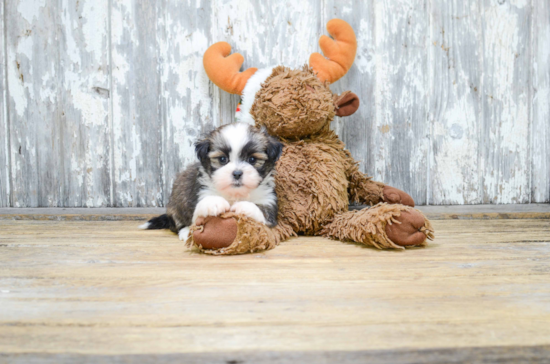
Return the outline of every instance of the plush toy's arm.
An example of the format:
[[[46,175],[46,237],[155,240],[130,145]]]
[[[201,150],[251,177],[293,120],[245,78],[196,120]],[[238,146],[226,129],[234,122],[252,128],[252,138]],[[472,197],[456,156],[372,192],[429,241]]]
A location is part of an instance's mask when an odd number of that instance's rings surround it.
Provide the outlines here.
[[[382,202],[386,202],[392,204],[402,204],[414,207],[414,200],[406,193],[396,188],[386,185],[381,182],[373,181],[372,178],[359,171],[357,163],[348,151],[344,149],[346,165],[346,173],[349,184],[349,203],[372,205]]]
[[[373,181],[372,178],[359,171],[357,164],[346,150],[347,154],[346,158],[347,166],[346,175],[349,183],[348,187],[349,193],[349,201],[353,204],[359,204],[374,205],[383,202],[383,190],[385,185],[380,182]]]

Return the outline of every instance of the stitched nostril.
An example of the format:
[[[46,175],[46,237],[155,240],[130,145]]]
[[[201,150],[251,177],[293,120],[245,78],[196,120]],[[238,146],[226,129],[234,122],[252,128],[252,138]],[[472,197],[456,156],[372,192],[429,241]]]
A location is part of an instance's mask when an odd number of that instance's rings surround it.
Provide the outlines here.
[[[242,177],[243,173],[241,170],[235,170],[234,172],[233,170],[233,174],[232,172],[234,178],[238,180],[239,179]]]

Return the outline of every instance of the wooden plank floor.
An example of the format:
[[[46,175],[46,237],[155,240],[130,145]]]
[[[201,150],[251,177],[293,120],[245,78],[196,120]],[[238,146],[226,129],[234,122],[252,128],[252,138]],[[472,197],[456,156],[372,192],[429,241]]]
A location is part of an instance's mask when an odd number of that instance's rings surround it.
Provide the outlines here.
[[[136,229],[137,221],[0,221],[0,362],[217,362],[221,363],[284,362],[459,362],[488,357],[497,362],[543,362],[550,354],[550,219],[522,219],[518,220],[434,220],[437,238],[429,247],[399,251],[380,251],[359,245],[314,238],[295,238],[266,253],[226,257],[212,257],[187,250],[174,234],[164,231],[141,231]]]

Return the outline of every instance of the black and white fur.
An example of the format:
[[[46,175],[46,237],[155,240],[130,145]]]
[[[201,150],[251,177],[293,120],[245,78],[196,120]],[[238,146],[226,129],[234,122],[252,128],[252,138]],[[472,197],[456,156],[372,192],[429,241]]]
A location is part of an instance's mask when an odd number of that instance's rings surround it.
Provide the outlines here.
[[[178,234],[181,240],[185,240],[189,232],[189,228],[199,217],[214,216],[230,211],[245,215],[271,227],[277,225],[277,199],[273,174],[275,164],[282,152],[282,144],[264,130],[259,130],[248,124],[242,123],[234,123],[220,127],[195,144],[195,149],[199,162],[192,165],[178,175],[174,183],[166,214],[156,217],[139,227],[143,229],[169,229]]]

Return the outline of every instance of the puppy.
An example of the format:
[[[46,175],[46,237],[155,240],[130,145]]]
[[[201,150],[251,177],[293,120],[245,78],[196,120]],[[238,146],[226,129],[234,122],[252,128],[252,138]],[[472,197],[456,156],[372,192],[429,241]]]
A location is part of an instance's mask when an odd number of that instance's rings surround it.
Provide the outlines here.
[[[220,127],[195,144],[195,149],[199,162],[188,167],[185,171],[178,175],[173,185],[172,192],[167,208],[167,214],[154,218],[139,227],[143,229],[169,229],[178,234],[181,241],[188,237],[189,228],[199,217],[216,216],[229,210],[244,215],[273,228],[277,223],[277,200],[273,175],[275,163],[281,154],[283,146],[277,139],[267,134],[265,129],[259,130],[248,124],[242,123],[234,123]]]

